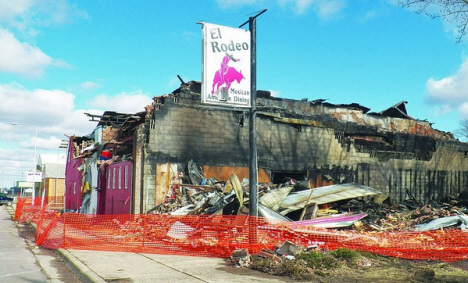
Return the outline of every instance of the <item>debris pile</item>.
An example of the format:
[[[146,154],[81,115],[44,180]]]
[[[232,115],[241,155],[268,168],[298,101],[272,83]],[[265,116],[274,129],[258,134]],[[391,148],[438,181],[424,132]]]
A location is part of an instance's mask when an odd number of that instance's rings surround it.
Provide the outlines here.
[[[441,228],[455,228],[466,229],[468,222],[468,217],[463,213],[467,210],[463,207],[459,207],[445,203],[440,204],[434,203],[421,205],[407,204],[389,204],[361,201],[363,200],[352,199],[343,204],[337,206],[340,210],[344,210],[356,212],[364,212],[368,215],[353,226],[355,229],[361,231],[422,231],[435,230]]]
[[[263,183],[258,185],[258,207],[259,215],[274,223],[280,222],[287,225],[293,229],[300,230],[309,227],[315,227],[339,229],[353,229],[359,231],[424,231],[445,228],[454,228],[465,229],[468,225],[468,217],[463,213],[467,210],[463,205],[468,202],[463,198],[451,196],[447,198],[447,202],[439,204],[434,203],[422,205],[411,199],[400,204],[392,204],[388,202],[387,197],[377,190],[369,187],[354,183],[338,184],[315,188],[310,188],[310,184],[307,180],[301,181],[290,179],[286,182],[281,184]],[[150,210],[149,214],[194,215],[207,214],[230,215],[249,215],[249,186],[247,178],[241,182],[233,172],[228,182],[219,181],[214,178],[206,179],[194,163],[189,163],[187,178],[193,184],[172,184],[169,189],[162,203]],[[468,193],[461,193],[461,197]]]

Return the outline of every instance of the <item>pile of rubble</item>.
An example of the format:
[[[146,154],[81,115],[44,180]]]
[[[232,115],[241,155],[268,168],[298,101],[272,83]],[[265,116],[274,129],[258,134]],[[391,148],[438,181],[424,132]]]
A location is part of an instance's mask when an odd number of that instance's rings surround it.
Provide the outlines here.
[[[447,227],[452,228],[466,229],[468,225],[468,217],[464,214],[467,210],[465,206],[468,202],[468,191],[448,198],[441,203],[421,204],[411,199],[401,204],[391,204],[386,201],[387,197],[377,190],[369,187],[354,183],[339,184],[310,189],[309,181],[296,181],[292,179],[282,184],[263,183],[258,185],[258,214],[268,220],[288,222],[294,230],[311,226],[324,228],[347,229],[352,229],[360,231],[420,231],[433,230]],[[241,182],[234,173],[227,182],[220,182],[213,178],[207,180],[192,163],[189,167],[189,173],[191,184],[172,184],[162,203],[148,212],[153,214],[190,215],[210,214],[227,215],[247,215],[249,211],[249,184],[247,178]]]

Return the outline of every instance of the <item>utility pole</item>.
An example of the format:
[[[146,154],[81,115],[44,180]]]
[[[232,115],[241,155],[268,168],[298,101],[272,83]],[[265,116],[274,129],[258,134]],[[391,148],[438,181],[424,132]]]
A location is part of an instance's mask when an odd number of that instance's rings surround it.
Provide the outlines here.
[[[249,22],[249,29],[251,37],[251,106],[249,114],[249,161],[250,165],[249,174],[249,215],[254,216],[258,216],[258,196],[257,192],[258,174],[258,170],[256,136],[256,100],[257,96],[256,83],[256,18],[268,10],[264,9],[252,17],[249,17],[249,20],[241,25],[240,28]]]
[[[248,23],[249,23],[249,28],[251,39],[251,106],[249,114],[249,164],[250,162],[249,171],[249,215],[251,216],[249,220],[249,241],[251,245],[256,245],[258,242],[258,191],[257,187],[258,179],[258,169],[256,137],[256,101],[257,97],[256,82],[256,18],[268,10],[264,9],[252,17],[249,17],[249,20],[240,26],[241,27]]]

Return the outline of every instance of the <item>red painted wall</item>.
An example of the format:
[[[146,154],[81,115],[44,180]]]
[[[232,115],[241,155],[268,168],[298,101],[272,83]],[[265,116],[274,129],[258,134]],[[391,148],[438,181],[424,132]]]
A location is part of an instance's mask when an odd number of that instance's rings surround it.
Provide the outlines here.
[[[73,159],[73,139],[69,139],[68,154],[66,167],[65,190],[65,207],[67,211],[77,211],[81,207],[82,201],[82,195],[81,188],[82,184],[81,179],[81,171],[78,170],[78,168],[82,163],[82,159],[80,158]]]

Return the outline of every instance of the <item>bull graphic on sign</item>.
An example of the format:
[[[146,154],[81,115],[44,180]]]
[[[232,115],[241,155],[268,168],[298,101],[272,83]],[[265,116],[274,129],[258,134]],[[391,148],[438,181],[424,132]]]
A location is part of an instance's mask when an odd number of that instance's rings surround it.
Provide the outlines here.
[[[214,92],[219,90],[219,88],[225,85],[225,89],[228,90],[233,82],[236,81],[240,83],[242,79],[245,79],[241,71],[236,71],[238,70],[228,65],[230,60],[233,60],[235,63],[241,59],[234,59],[231,55],[227,54],[223,57],[220,70],[216,71],[213,81],[212,90],[212,95]]]

